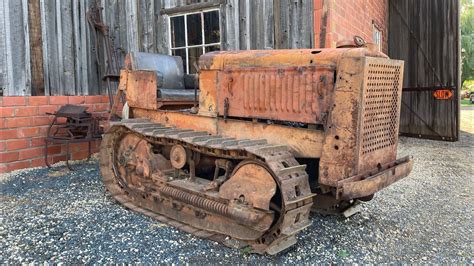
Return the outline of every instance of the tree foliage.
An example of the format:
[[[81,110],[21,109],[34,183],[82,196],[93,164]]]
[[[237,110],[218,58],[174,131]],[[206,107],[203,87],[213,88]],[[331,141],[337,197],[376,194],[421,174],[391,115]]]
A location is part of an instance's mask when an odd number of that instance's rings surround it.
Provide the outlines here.
[[[473,0],[462,0],[461,25],[461,45],[462,49],[461,53],[462,59],[462,66],[461,85],[467,80],[474,80],[474,5]]]

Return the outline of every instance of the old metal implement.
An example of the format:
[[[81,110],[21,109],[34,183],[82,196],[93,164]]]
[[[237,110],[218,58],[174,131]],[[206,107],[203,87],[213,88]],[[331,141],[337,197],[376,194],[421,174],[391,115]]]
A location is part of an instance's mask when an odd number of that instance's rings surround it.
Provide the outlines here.
[[[354,40],[346,43],[337,49],[238,51],[211,52],[200,57],[199,86],[186,86],[180,58],[144,53],[130,53],[120,74],[120,88],[125,91],[132,118],[112,123],[101,144],[100,167],[104,183],[114,198],[125,206],[200,237],[208,238],[235,248],[249,246],[253,252],[275,254],[295,244],[296,235],[311,224],[310,211],[350,215],[356,212],[355,203],[372,199],[373,194],[408,175],[412,167],[411,157],[396,158],[403,72],[403,62],[389,59],[373,45]],[[199,106],[195,104],[194,95],[199,95]],[[200,88],[198,93],[188,88]]]
[[[68,104],[61,107],[56,113],[46,113],[54,116],[53,120],[48,128],[47,135],[45,139],[45,145],[44,154],[45,162],[48,167],[51,167],[48,160],[48,143],[58,143],[66,145],[66,164],[69,169],[72,170],[69,164],[70,153],[69,144],[74,143],[88,142],[88,159],[91,155],[91,142],[95,140],[101,139],[102,130],[99,125],[100,118],[91,116],[93,115],[86,111],[88,107]]]

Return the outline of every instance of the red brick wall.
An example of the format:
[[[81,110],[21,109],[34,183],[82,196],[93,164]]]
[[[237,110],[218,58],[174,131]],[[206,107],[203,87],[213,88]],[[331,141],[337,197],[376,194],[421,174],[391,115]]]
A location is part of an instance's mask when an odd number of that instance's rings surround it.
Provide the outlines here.
[[[106,115],[108,108],[108,100],[107,96],[60,96],[0,97],[0,173],[3,173],[18,169],[41,166],[45,165],[43,154],[44,154],[44,139],[46,135],[48,126],[51,121],[53,116],[44,114],[47,112],[56,112],[63,104],[78,104],[88,106],[88,111],[100,115]],[[48,152],[49,162],[54,163],[60,161],[64,161],[66,157],[65,145],[55,145],[49,144]],[[71,159],[75,160],[87,158],[88,148],[87,142],[78,144],[71,144],[70,148],[71,154]],[[92,144],[93,152],[98,151],[99,142]]]
[[[345,39],[352,39],[354,35],[358,35],[364,38],[365,42],[373,42],[373,23],[379,27],[382,32],[382,51],[386,53],[388,50],[387,42],[388,16],[388,0],[314,0],[314,13],[315,47],[321,47],[321,43],[327,48],[335,48],[337,41]]]

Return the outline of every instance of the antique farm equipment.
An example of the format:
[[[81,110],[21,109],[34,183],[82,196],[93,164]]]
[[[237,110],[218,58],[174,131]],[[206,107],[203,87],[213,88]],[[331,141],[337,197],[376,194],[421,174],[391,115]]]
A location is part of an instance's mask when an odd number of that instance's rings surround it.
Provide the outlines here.
[[[209,238],[234,247],[250,246],[254,252],[274,254],[294,244],[296,234],[310,225],[309,210],[329,212],[343,211],[359,200],[369,200],[375,193],[409,174],[413,165],[410,157],[396,159],[403,62],[389,59],[372,45],[358,47],[346,46],[335,49],[239,51],[212,52],[201,56],[199,63],[199,106],[194,108],[194,84],[197,78],[184,75],[181,58],[153,54],[130,53],[125,60],[125,68],[121,71],[119,89],[125,91],[131,118],[112,123],[103,138],[100,156],[101,173],[106,186],[116,200],[129,208],[201,237]]]
[[[99,124],[101,117],[95,117],[90,113],[86,111],[88,107],[77,105],[66,104],[66,105],[60,107],[58,111],[54,113],[46,113],[54,116],[53,120],[48,128],[47,135],[45,142],[44,156],[47,167],[51,167],[48,160],[48,143],[60,143],[66,145],[66,164],[68,169],[72,170],[68,162],[70,155],[69,143],[77,143],[88,142],[88,159],[91,155],[91,142],[100,139],[103,132]]]

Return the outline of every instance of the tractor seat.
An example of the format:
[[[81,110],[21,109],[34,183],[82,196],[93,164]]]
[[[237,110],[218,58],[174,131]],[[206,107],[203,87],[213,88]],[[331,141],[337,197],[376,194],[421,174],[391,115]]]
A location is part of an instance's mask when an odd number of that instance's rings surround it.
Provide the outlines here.
[[[155,71],[157,74],[158,99],[167,100],[194,101],[195,96],[194,89],[199,87],[198,75],[194,74],[188,75],[189,74],[184,74],[182,58],[178,56],[172,56],[154,53],[136,52],[130,52],[130,61],[132,70],[148,70]]]

